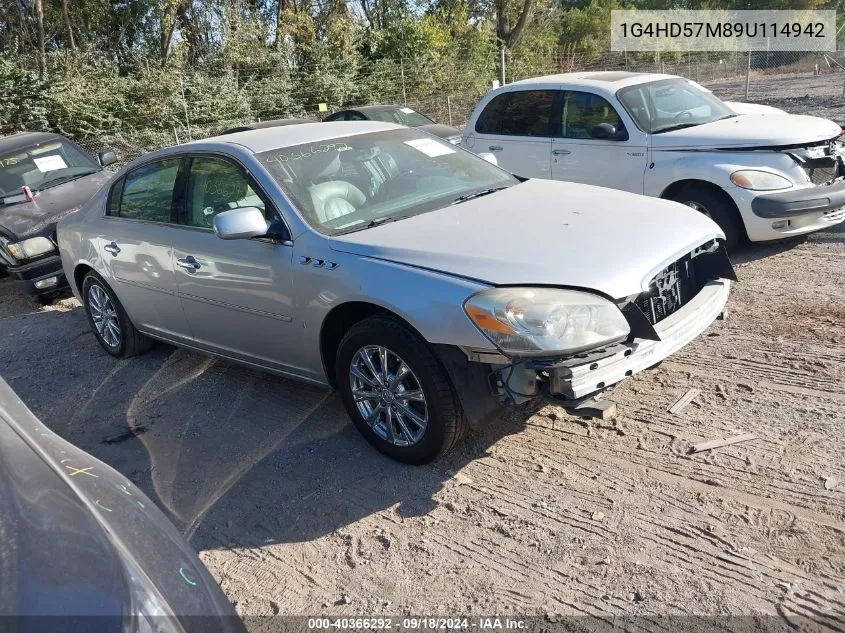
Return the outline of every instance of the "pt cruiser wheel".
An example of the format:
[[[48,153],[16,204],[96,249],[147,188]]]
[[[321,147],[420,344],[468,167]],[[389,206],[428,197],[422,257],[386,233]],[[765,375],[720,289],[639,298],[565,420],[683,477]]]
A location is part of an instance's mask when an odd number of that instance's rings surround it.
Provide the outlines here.
[[[336,380],[347,410],[358,430],[376,449],[393,458],[411,464],[427,463],[448,451],[463,434],[465,424],[462,410],[447,375],[425,341],[398,321],[388,317],[371,317],[353,326],[342,340],[338,351]]]
[[[118,358],[127,358],[148,350],[152,345],[152,340],[137,331],[129,319],[122,305],[104,280],[96,272],[89,272],[84,279],[81,291],[88,319],[95,336],[102,347],[110,354]]]
[[[675,196],[675,200],[707,216],[719,225],[725,235],[725,246],[728,252],[734,252],[745,236],[745,230],[734,202],[724,191],[693,185],[685,188]]]

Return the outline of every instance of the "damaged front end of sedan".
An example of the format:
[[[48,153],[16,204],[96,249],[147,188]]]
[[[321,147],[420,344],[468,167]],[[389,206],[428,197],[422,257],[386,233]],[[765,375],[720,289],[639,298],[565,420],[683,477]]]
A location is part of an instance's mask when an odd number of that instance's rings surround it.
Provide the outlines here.
[[[737,278],[722,241],[713,239],[672,262],[652,277],[643,292],[615,301],[593,296],[618,310],[625,324],[618,324],[618,335],[602,343],[559,354],[537,353],[497,353],[463,350],[469,363],[461,363],[461,357],[442,349],[440,356],[457,382],[469,420],[478,423],[491,416],[503,406],[550,401],[571,410],[599,396],[624,379],[656,365],[700,335],[712,322],[723,314],[731,285]],[[507,316],[514,321],[524,320],[527,315],[512,313]],[[486,326],[504,333],[501,321]],[[485,375],[486,389],[479,388],[481,374]],[[471,303],[467,311],[478,324],[478,315],[473,315]],[[477,375],[467,376],[467,369]]]

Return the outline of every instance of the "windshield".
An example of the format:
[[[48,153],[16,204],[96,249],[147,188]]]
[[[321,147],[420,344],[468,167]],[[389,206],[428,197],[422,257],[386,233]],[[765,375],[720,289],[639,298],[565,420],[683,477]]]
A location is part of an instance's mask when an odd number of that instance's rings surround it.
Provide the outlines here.
[[[514,177],[484,160],[444,142],[406,128],[344,137],[308,144],[286,147],[257,154],[258,159],[276,179],[312,226],[324,233],[335,234],[367,228],[383,222],[397,220],[459,203],[485,193],[518,184]]]
[[[434,121],[410,108],[404,107],[403,108],[371,110],[366,112],[366,116],[371,120],[400,124],[409,127],[415,127],[432,124]]]
[[[641,130],[650,133],[659,133],[703,124],[737,115],[728,106],[708,91],[694,82],[679,78],[663,80],[637,85],[622,89],[617,94],[620,101]]]
[[[0,197],[4,198],[21,193],[23,187],[28,186],[33,192],[71,179],[98,171],[100,166],[88,155],[70,143],[58,141],[46,144],[24,148],[8,154],[0,155]]]

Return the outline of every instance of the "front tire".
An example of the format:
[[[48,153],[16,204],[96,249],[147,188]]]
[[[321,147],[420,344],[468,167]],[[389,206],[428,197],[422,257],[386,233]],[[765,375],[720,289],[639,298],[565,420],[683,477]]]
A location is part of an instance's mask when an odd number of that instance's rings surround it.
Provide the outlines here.
[[[92,271],[85,276],[82,286],[82,295],[89,322],[96,339],[107,352],[117,358],[128,358],[143,353],[152,347],[153,341],[139,332],[129,319],[122,305],[112,290],[101,276]]]
[[[706,187],[693,185],[686,187],[675,196],[674,200],[692,208],[706,215],[719,225],[725,235],[725,247],[728,252],[734,252],[745,238],[745,230],[738,211],[734,202],[727,194],[720,190],[716,190]]]
[[[345,406],[357,429],[373,447],[392,458],[407,464],[425,464],[448,452],[463,435],[467,423],[458,399],[445,371],[425,341],[397,320],[384,316],[374,316],[357,323],[346,333],[338,348],[336,368],[336,382]]]

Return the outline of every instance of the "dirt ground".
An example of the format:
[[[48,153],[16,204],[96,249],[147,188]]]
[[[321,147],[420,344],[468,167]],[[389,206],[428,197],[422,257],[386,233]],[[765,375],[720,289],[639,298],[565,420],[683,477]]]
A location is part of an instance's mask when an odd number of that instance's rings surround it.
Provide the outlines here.
[[[739,281],[729,302],[730,316],[659,367],[636,376],[615,390],[620,416],[613,422],[581,421],[550,405],[531,417],[516,414],[473,435],[452,455],[427,467],[405,467],[374,453],[350,425],[337,395],[166,346],[131,361],[115,361],[99,348],[77,303],[72,298],[46,309],[15,293],[8,281],[0,282],[0,373],[50,428],[126,474],[156,500],[188,537],[241,614],[544,614],[585,615],[740,614],[805,615],[840,631],[845,614],[845,226],[796,244],[748,247],[736,258]],[[690,456],[691,443],[750,432],[758,439]],[[676,416],[667,411],[690,387],[702,393]]]
[[[845,126],[845,97],[842,92],[845,87],[845,72],[840,71],[831,73],[825,68],[826,73],[816,76],[812,74],[789,74],[771,75],[752,73],[749,83],[749,97],[745,98],[745,78],[710,82],[706,83],[707,87],[722,99],[727,100],[760,103],[780,108],[792,114],[804,114],[827,118]]]

